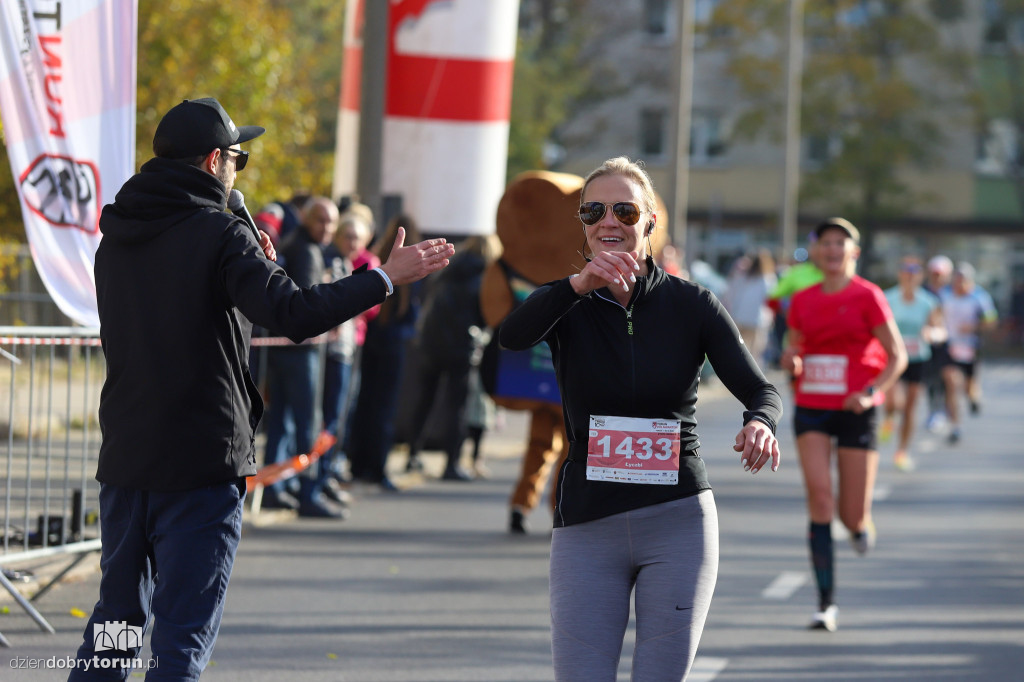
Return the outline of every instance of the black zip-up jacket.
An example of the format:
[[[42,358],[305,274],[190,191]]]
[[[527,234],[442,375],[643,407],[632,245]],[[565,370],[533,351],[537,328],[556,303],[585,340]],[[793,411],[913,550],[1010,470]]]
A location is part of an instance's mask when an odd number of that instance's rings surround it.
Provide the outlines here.
[[[695,412],[700,371],[706,355],[722,382],[744,405],[743,424],[754,418],[766,423],[774,433],[782,412],[781,394],[765,377],[740,340],[738,330],[719,300],[705,287],[668,275],[648,258],[648,276],[639,277],[627,307],[622,307],[605,288],[578,297],[567,278],[541,286],[500,324],[500,343],[510,350],[523,350],[545,340],[552,350],[570,445],[569,456],[560,473],[554,526],[566,526],[693,495],[710,488],[703,462],[699,456]],[[590,415],[678,419],[681,423],[681,455],[679,479],[677,485],[649,485],[586,480],[586,465]]]
[[[245,222],[226,212],[226,188],[218,179],[200,169],[155,157],[122,186],[113,203],[104,207],[100,221],[103,238],[96,254],[95,270],[102,343],[107,363],[107,376],[101,395],[99,414],[102,436],[96,480],[120,486],[165,491],[192,489],[251,475],[256,471],[253,437],[264,408],[247,366],[252,323],[297,341],[322,333],[386,298],[386,284],[375,272],[305,289],[297,287],[278,265],[266,259]]]

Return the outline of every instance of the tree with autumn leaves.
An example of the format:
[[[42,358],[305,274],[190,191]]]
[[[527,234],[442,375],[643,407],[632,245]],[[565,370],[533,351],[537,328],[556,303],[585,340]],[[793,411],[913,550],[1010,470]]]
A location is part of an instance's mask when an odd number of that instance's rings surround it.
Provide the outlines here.
[[[254,158],[237,180],[251,207],[289,196],[297,189],[327,194],[331,187],[342,52],[343,1],[333,0],[276,1],[256,4],[239,0],[172,0],[168,2],[139,2],[137,89],[136,168],[152,157],[152,134],[164,112],[183,99],[215,95],[237,123],[265,126],[269,132],[246,146]],[[0,236],[24,242],[24,227],[5,149],[0,156]]]
[[[800,204],[827,207],[826,213],[846,215],[860,225],[868,240],[877,221],[908,214],[908,207],[929,199],[906,184],[903,173],[909,168],[929,166],[941,158],[946,130],[975,126],[974,60],[961,42],[945,39],[943,29],[953,29],[963,15],[943,13],[935,2],[835,0],[828,2],[805,2],[801,126],[802,139],[817,147],[815,168],[804,168]],[[709,34],[733,55],[727,69],[746,96],[747,104],[736,125],[736,135],[781,137],[785,107],[785,58],[788,3],[751,0],[722,0],[715,9]]]
[[[941,146],[944,124],[978,126],[982,99],[977,92],[977,62],[953,42],[941,40],[941,31],[963,19],[963,0],[834,0],[806,3],[802,128],[804,137],[828,148],[827,159],[804,179],[802,201],[819,201],[854,218],[869,231],[873,221],[904,213],[908,202],[921,200],[900,180],[900,167],[932,163]],[[288,196],[296,189],[327,194],[331,186],[341,62],[343,0],[244,2],[237,0],[171,0],[165,3],[139,3],[137,167],[151,156],[151,135],[161,115],[182,98],[215,95],[239,123],[265,125],[269,133],[247,145],[254,158],[238,182],[252,206]],[[586,13],[587,0],[523,0],[524,15],[534,17],[521,34],[515,74],[509,157],[509,174],[546,165],[542,146],[556,136],[559,123],[570,116],[587,86],[577,47],[585,40],[573,31],[582,24],[571,19]],[[747,106],[735,129],[738,135],[769,135],[782,130],[786,1],[719,0],[707,34],[731,50],[729,72],[747,95]],[[0,236],[23,242],[25,236],[11,173],[0,171]],[[1024,131],[1020,89],[1010,84],[1000,102]],[[1007,41],[1009,75],[1019,73],[1022,45],[1013,33]],[[1024,14],[1024,0],[1002,0],[1009,13]],[[5,153],[0,149],[0,167],[9,168]],[[1024,188],[1020,157],[1016,168]]]

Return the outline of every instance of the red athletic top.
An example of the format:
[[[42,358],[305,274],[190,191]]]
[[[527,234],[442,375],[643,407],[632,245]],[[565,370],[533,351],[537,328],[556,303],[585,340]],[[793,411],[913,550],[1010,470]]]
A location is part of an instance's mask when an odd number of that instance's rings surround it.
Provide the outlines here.
[[[868,386],[888,363],[888,354],[871,330],[892,318],[892,313],[884,294],[878,286],[856,275],[847,286],[837,292],[825,294],[820,283],[797,293],[793,297],[788,319],[788,325],[802,334],[803,340],[799,353],[803,361],[803,373],[797,380],[796,404],[801,407],[832,410],[841,409],[847,396]]]

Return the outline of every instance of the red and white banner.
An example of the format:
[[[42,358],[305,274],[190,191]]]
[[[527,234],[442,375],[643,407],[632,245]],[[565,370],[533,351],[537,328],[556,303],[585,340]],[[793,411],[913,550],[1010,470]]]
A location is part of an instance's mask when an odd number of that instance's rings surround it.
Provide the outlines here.
[[[356,192],[357,186],[361,86],[363,57],[364,0],[349,0],[346,5],[346,13],[343,36],[343,57],[338,121],[336,131],[336,146],[332,195],[336,198]]]
[[[497,206],[505,187],[510,112],[519,0],[392,0],[389,8],[388,57],[382,167],[382,194],[401,195],[404,210],[416,219],[424,232],[465,235],[493,233]],[[362,1],[350,4],[339,120],[339,159],[336,163],[336,194],[354,190],[356,138],[358,127],[361,57]]]
[[[35,265],[52,298],[66,315],[85,326],[99,326],[92,262],[101,236],[98,227],[99,213],[134,171],[136,84],[137,0],[4,0],[0,5],[0,106],[8,155],[19,194],[26,231]]]

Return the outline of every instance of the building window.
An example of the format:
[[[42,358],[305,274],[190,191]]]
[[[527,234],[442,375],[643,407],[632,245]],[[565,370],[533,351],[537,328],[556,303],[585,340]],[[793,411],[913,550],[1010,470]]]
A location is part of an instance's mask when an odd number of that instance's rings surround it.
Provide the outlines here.
[[[646,109],[641,111],[640,126],[640,153],[645,157],[662,156],[666,153],[667,113],[664,109]]]
[[[657,36],[667,36],[669,28],[669,10],[670,0],[645,0],[645,30],[648,35]]]
[[[691,163],[698,164],[708,163],[720,158],[725,154],[727,146],[724,133],[722,120],[719,115],[707,113],[694,113],[691,120],[690,149]]]
[[[721,0],[695,0],[694,12],[695,18],[695,22],[699,25],[704,25],[710,22],[713,16],[714,10]],[[681,2],[684,0],[678,0]]]
[[[1024,144],[1019,131],[1010,119],[994,119],[988,123],[984,132],[979,136],[975,164],[975,170],[980,174],[995,176],[1004,176],[1009,175],[1019,162]]]
[[[827,135],[811,135],[805,138],[803,146],[804,152],[804,159],[811,166],[821,166],[826,164],[839,155],[842,150],[842,142],[840,138],[837,134],[831,134]]]

